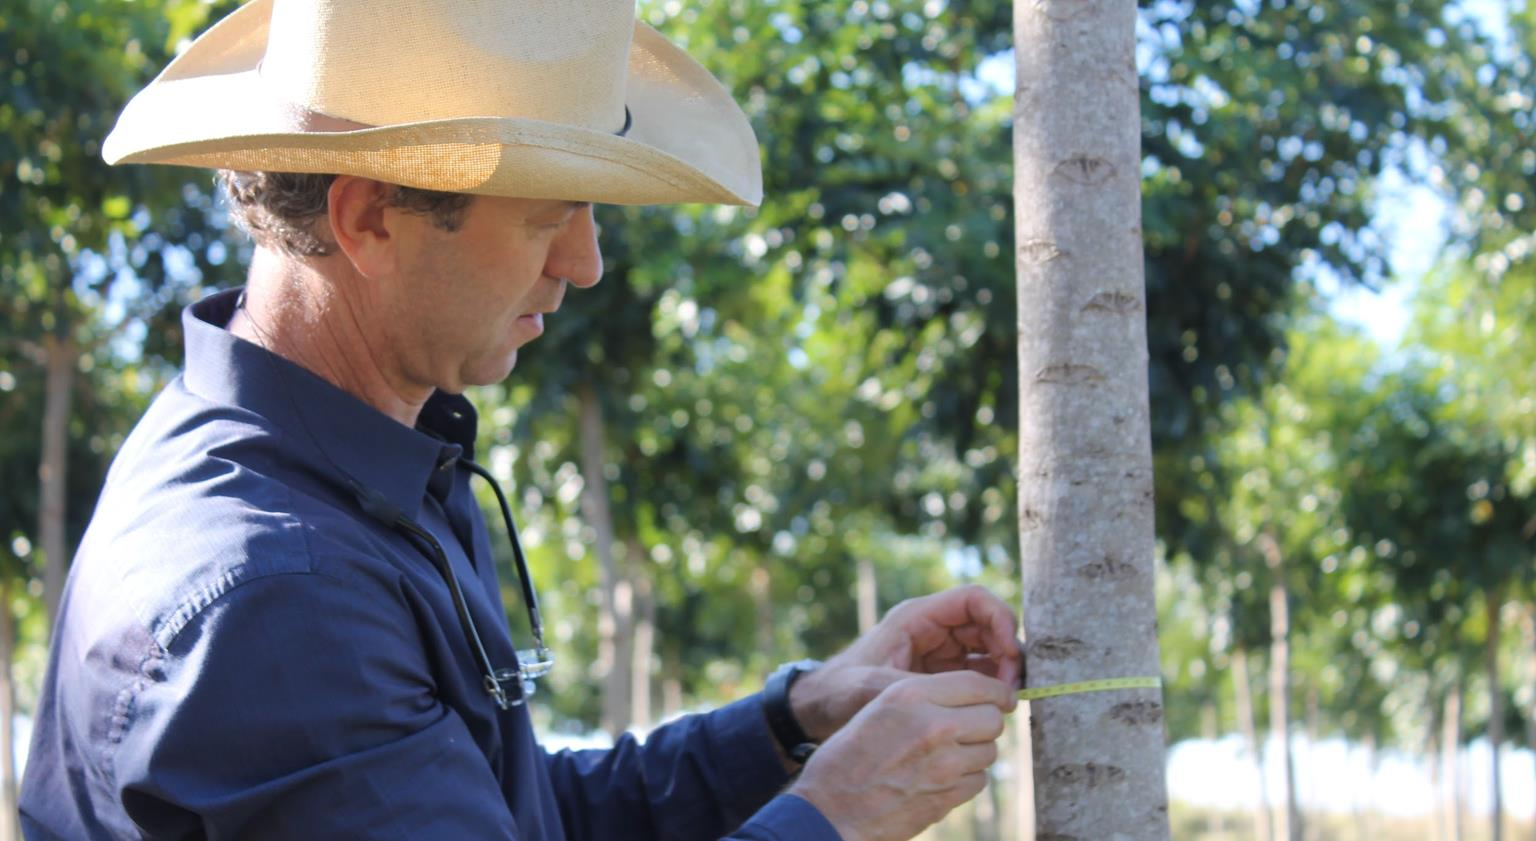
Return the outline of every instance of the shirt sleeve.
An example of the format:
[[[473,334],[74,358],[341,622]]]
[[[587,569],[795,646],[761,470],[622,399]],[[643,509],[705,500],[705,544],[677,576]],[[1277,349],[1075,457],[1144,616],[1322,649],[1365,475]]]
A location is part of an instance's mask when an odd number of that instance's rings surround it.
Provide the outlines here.
[[[597,841],[616,838],[714,841],[738,830],[757,834],[729,835],[743,841],[840,841],[837,833],[812,805],[796,796],[775,797],[788,781],[763,715],[761,696],[753,695],[710,713],[685,717],[653,730],[642,744],[626,733],[608,750],[563,751],[549,755],[547,762],[569,841]]]
[[[775,798],[744,825],[722,841],[841,841],[840,834],[816,807],[804,799],[794,795],[784,794]]]
[[[404,597],[382,581],[342,581],[325,573],[286,573],[246,581],[221,595],[194,617],[162,653],[141,666],[142,681],[117,704],[124,732],[112,756],[124,809],[148,838],[305,839],[517,839],[515,825],[495,777],[461,718],[434,697],[428,664],[415,627],[396,606]]]

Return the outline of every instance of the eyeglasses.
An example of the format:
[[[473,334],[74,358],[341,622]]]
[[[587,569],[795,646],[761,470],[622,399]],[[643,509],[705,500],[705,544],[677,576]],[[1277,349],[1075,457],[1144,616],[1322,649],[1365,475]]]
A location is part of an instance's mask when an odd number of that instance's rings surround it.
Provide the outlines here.
[[[506,710],[523,703],[536,689],[535,681],[547,675],[554,665],[554,656],[544,643],[543,625],[533,584],[507,501],[498,484],[488,471],[470,460],[461,458],[459,462],[473,473],[489,482],[496,496],[510,541],[534,640],[534,648],[516,650],[517,668],[496,668],[492,663],[463,595],[462,589],[441,544],[431,532],[404,515],[380,494],[349,478],[347,482],[366,513],[425,545],[449,589],[460,625],[481,669],[483,686],[499,708]]]
[[[493,476],[482,466],[467,459],[461,459],[461,464],[488,483],[495,494],[513,553],[513,557],[534,641],[533,649],[516,649],[518,668],[489,670],[487,674],[486,688],[502,709],[507,709],[534,694],[536,687],[535,681],[547,675],[554,666],[554,655],[545,644],[543,626],[536,593],[523,549],[505,496]],[[520,698],[509,699],[505,686],[517,678]],[[461,613],[461,624],[465,624],[468,633],[478,637],[472,621],[464,622],[468,617],[467,610]]]
[[[547,675],[554,665],[554,657],[545,644],[537,597],[507,501],[498,484],[487,470],[467,458],[459,459],[471,472],[489,482],[497,498],[510,541],[534,640],[533,649],[516,649],[517,667],[497,669],[492,664],[442,545],[433,534],[405,514],[382,494],[364,485],[342,468],[321,445],[310,428],[301,406],[287,387],[287,381],[273,354],[265,354],[275,377],[281,382],[294,412],[310,442],[340,477],[338,481],[352,493],[365,514],[388,527],[426,546],[433,562],[448,586],[461,627],[481,668],[483,686],[503,711],[522,703],[535,692],[535,681]],[[250,322],[261,336],[265,347],[273,344],[254,318]],[[243,311],[247,294],[241,289],[234,308]],[[626,108],[626,132],[631,123]]]

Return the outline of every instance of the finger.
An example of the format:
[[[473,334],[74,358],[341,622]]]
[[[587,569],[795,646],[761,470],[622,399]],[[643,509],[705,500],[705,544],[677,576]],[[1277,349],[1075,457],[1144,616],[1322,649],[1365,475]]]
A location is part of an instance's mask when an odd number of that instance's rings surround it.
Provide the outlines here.
[[[946,707],[964,707],[979,704],[990,704],[1000,709],[1011,710],[1016,701],[1014,692],[1009,686],[994,678],[973,671],[948,671],[935,674],[914,676],[895,685],[901,687],[909,686],[924,699],[936,705]]]
[[[960,803],[967,802],[982,792],[986,787],[988,780],[988,776],[985,770],[962,776],[952,789],[952,791]]]
[[[998,670],[994,676],[1007,685],[1021,688],[1024,671],[1023,643],[1014,635],[998,660]]]
[[[975,638],[962,640],[976,650],[980,650],[1005,658],[1010,657],[1016,646],[1018,626],[1014,613],[1004,601],[983,587],[972,585],[953,589],[929,597],[932,601],[924,606],[923,612],[931,621],[951,629],[952,633],[964,628],[974,628]]]
[[[1004,721],[1003,714],[997,706],[987,703],[963,707],[945,709],[945,722],[955,744],[961,746],[992,745],[1004,730]]]
[[[1001,660],[997,652],[992,650],[993,644],[989,629],[975,624],[943,629],[941,633],[930,633],[921,638],[913,638],[913,645],[921,645],[920,658],[927,672],[966,667],[966,657],[978,654]]]
[[[998,757],[998,750],[995,740],[984,742],[960,745],[954,748],[950,754],[953,765],[959,775],[964,776],[979,772],[984,772],[994,764]]]
[[[967,657],[963,665],[964,668],[1001,680],[999,673],[1002,664],[996,659],[986,655],[973,654]]]

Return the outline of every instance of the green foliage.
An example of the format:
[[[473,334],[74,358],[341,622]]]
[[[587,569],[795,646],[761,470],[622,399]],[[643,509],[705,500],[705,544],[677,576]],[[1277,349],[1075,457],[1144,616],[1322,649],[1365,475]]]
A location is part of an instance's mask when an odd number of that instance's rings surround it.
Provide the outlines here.
[[[207,193],[208,176],[184,171],[107,167],[99,158],[101,142],[124,101],[167,60],[170,34],[160,9],[113,0],[64,4],[19,0],[0,11],[0,74],[8,91],[0,106],[0,304],[0,419],[7,433],[0,449],[0,479],[8,490],[0,504],[0,573],[12,579],[17,599],[38,595],[29,585],[38,537],[38,471],[45,404],[43,378],[49,336],[77,352],[73,388],[73,410],[68,420],[67,532],[73,545],[89,516],[107,464],[134,419],[168,372],[160,356],[180,357],[175,303],[194,285],[234,266]],[[186,25],[202,22],[209,6],[180,0],[170,5]],[[29,620],[22,625],[23,639],[42,640],[46,631]],[[31,608],[18,608],[18,616],[31,615]]]
[[[833,651],[855,632],[855,560],[874,562],[882,607],[957,580],[983,580],[1017,600],[1013,475],[1017,417],[1009,98],[979,78],[984,62],[1006,60],[1012,3],[990,0],[720,0],[708,3],[642,2],[641,14],[718,73],[743,102],[762,142],[767,203],[759,210],[600,208],[608,279],[572,294],[506,385],[482,390],[482,458],[509,480],[562,665],[551,677],[554,723],[579,729],[598,720],[600,703],[585,665],[596,661],[597,567],[581,502],[579,395],[590,388],[602,407],[606,480],[622,562],[655,589],[659,678],[675,680],[690,704],[750,691],[774,661]],[[1266,538],[1286,557],[1299,671],[1338,729],[1404,739],[1423,703],[1459,673],[1484,632],[1474,598],[1489,586],[1519,587],[1517,558],[1529,559],[1536,348],[1523,328],[1536,302],[1529,232],[1529,120],[1531,12],[1517,16],[1511,45],[1493,48],[1431,0],[1144,3],[1140,32],[1149,341],[1160,538],[1169,560],[1162,615],[1174,735],[1195,735],[1206,704],[1230,712],[1229,655],[1268,643]],[[15,1],[0,16],[0,276],[0,469],[0,531],[6,576],[32,575],[11,549],[34,537],[42,376],[22,348],[63,329],[86,349],[71,426],[70,517],[77,533],[117,441],[180,354],[176,307],[200,286],[235,281],[245,254],[228,242],[204,172],[101,165],[98,146],[120,105],[183,41],[234,4]],[[1440,163],[1444,183],[1467,189],[1462,233],[1476,257],[1438,288],[1418,328],[1435,354],[1398,367],[1311,313],[1304,279],[1320,271],[1372,284],[1391,271],[1371,222],[1374,178],[1416,142]],[[16,609],[36,644],[40,613],[21,585]]]

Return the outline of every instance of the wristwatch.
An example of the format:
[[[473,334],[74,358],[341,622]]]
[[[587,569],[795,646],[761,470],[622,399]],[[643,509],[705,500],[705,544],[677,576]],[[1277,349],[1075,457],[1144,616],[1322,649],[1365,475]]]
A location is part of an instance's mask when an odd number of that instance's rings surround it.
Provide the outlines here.
[[[769,727],[779,745],[792,760],[803,765],[820,745],[808,735],[795,717],[789,701],[790,690],[795,681],[804,674],[821,666],[822,662],[814,660],[803,660],[782,665],[768,678],[763,691],[764,710]]]

